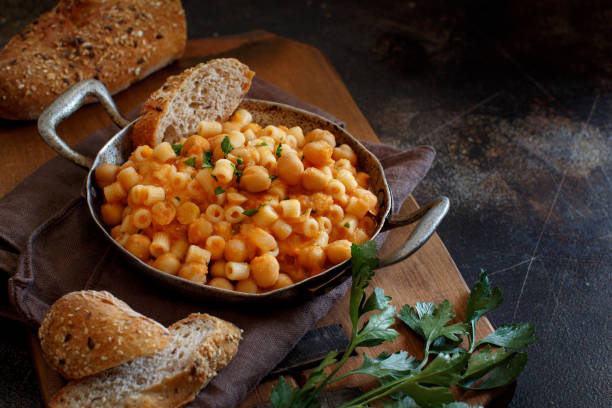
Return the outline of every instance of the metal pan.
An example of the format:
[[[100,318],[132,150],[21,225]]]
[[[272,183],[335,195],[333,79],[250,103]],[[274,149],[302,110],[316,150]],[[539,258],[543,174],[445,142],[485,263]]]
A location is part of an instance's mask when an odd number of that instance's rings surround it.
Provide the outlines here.
[[[73,85],[57,98],[41,115],[38,122],[39,133],[44,140],[63,157],[89,170],[84,189],[84,194],[92,217],[103,233],[130,262],[136,269],[163,286],[171,288],[201,300],[228,303],[272,303],[309,298],[337,285],[350,275],[350,262],[346,261],[334,266],[319,274],[308,278],[289,287],[258,294],[251,294],[225,290],[196,283],[158,270],[141,261],[126,250],[113,239],[101,221],[100,208],[103,201],[102,191],[95,184],[93,169],[102,163],[123,164],[132,152],[131,131],[137,119],[130,122],[121,115],[104,85],[97,80],[89,79]],[[305,132],[317,128],[329,130],[334,134],[339,144],[345,143],[352,147],[358,158],[360,168],[370,175],[371,189],[378,197],[379,209],[374,237],[382,231],[418,222],[417,226],[399,249],[380,260],[380,268],[392,265],[405,259],[415,252],[428,240],[448,211],[450,201],[444,196],[424,205],[420,209],[409,215],[391,215],[392,197],[381,165],[378,159],[344,129],[317,115],[287,105],[259,100],[244,100],[240,106],[250,111],[256,123],[280,123],[290,126],[301,126]],[[81,107],[92,96],[97,98],[115,123],[121,128],[101,149],[93,160],[78,153],[65,144],[56,131],[57,125]]]

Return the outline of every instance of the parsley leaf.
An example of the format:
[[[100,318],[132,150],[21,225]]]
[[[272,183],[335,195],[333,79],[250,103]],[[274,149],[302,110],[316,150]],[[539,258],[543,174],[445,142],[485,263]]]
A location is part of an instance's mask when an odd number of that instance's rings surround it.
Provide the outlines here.
[[[390,303],[391,297],[385,296],[383,290],[377,286],[372,294],[361,306],[358,314],[362,315],[372,310],[380,310],[382,313],[372,314],[357,335],[355,342],[356,345],[362,347],[370,347],[378,345],[386,341],[392,341],[399,336],[398,332],[388,327],[395,323],[395,309]]]
[[[256,209],[249,209],[244,211],[243,210],[242,214],[249,217],[254,215],[260,210]]]
[[[477,353],[473,353],[470,358],[467,369],[458,385],[465,389],[473,389],[478,390],[494,388],[508,383],[514,380],[522,371],[527,361],[527,354],[522,352],[510,351],[503,348],[498,349],[491,353],[491,348],[488,344]]]
[[[175,196],[175,199],[179,201],[180,201],[180,197],[179,196]]]
[[[280,158],[281,156],[282,149],[282,145],[280,142],[277,146],[276,150],[275,151],[276,156]]]
[[[371,240],[359,245],[351,245],[352,283],[350,301],[350,315],[353,329],[356,333],[357,323],[360,315],[359,311],[364,309],[362,307],[366,297],[365,290],[374,274],[374,270],[378,267],[379,261],[377,257],[377,249],[375,241]]]
[[[261,143],[256,145],[256,147],[268,146],[269,145],[265,142],[263,142]]]
[[[343,224],[343,228],[344,227],[348,229],[350,229],[351,226],[350,223],[346,222],[347,223]]]
[[[181,151],[183,147],[183,144],[175,144],[171,146],[176,155],[180,155]]]
[[[238,156],[236,162],[237,165],[239,166],[243,165],[243,160],[241,156]]]
[[[217,195],[219,195],[225,193],[226,190],[219,186],[217,186],[214,190],[214,194]]]
[[[243,173],[243,170],[239,170],[235,168],[234,169],[234,173],[236,176],[236,182],[239,183]]]
[[[417,369],[419,362],[413,356],[409,356],[406,351],[400,351],[390,355],[384,351],[374,359],[370,358],[363,352],[364,361],[360,367],[351,371],[350,374],[365,374],[380,378],[381,380],[390,379],[398,379],[412,373]]]
[[[472,290],[468,299],[466,314],[466,322],[471,324],[470,352],[474,350],[475,346],[474,336],[476,323],[486,313],[498,307],[503,300],[499,287],[495,287],[492,289],[485,270],[481,270],[479,277]]]
[[[467,333],[467,324],[463,323],[458,323],[448,326],[445,325],[454,318],[455,314],[452,310],[453,306],[446,299],[436,307],[434,303],[424,303],[418,302],[414,309],[406,304],[401,310],[398,317],[425,340],[429,340],[432,342],[440,336],[444,336],[450,340],[455,341],[461,340],[458,336]]]
[[[212,163],[213,155],[212,151],[210,149],[206,151],[203,156],[203,162],[201,166],[203,168],[214,168],[214,164]]]
[[[231,143],[229,136],[225,135],[225,136],[221,143],[221,147],[224,154],[224,157],[226,157],[228,153],[230,153],[234,148]]]
[[[399,399],[394,401],[391,403],[383,403],[383,408],[420,408],[413,399],[409,396],[405,395]]]
[[[269,177],[272,181],[278,178],[278,176],[276,175],[269,175]]]
[[[513,323],[501,326],[493,333],[481,340],[476,345],[476,347],[486,343],[492,344],[497,346],[504,347],[514,350],[519,350],[538,340],[534,337],[535,327],[533,323]]]
[[[289,382],[286,381],[284,377],[281,377],[276,385],[272,390],[270,397],[270,401],[275,408],[290,408],[294,407],[293,402],[297,396],[299,389],[297,388],[292,388]]]
[[[291,197],[287,196],[286,197],[281,200],[289,200],[290,198]]]
[[[191,157],[189,158],[183,162],[185,164],[195,168],[196,162],[196,161],[195,157]]]
[[[327,375],[324,370],[327,367],[337,362],[338,351],[330,351],[325,357],[321,363],[310,373],[308,378],[306,382],[302,388],[302,392],[306,392],[310,390],[315,388],[317,384],[321,383]]]
[[[416,303],[414,308],[406,304],[400,311],[398,318],[406,324],[426,341],[424,362],[426,362],[433,344],[438,338],[442,336],[456,344],[461,342],[460,335],[467,334],[467,323],[457,323],[447,326],[447,325],[455,316],[452,305],[446,300],[445,300],[437,306],[433,303],[428,302],[424,303],[420,302]]]

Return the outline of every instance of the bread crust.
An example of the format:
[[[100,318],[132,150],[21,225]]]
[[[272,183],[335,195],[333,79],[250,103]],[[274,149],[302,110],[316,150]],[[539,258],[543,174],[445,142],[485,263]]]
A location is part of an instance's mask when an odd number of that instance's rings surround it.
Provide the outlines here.
[[[133,147],[144,145],[155,146],[163,141],[163,129],[159,128],[165,116],[170,114],[174,108],[173,99],[181,97],[181,93],[188,84],[215,70],[234,73],[233,78],[237,79],[237,83],[223,83],[225,87],[240,86],[239,94],[232,98],[225,99],[225,109],[221,111],[212,108],[212,100],[207,104],[203,103],[203,107],[198,110],[198,116],[193,118],[195,128],[200,121],[205,120],[210,121],[214,120],[222,122],[227,120],[240,103],[250,88],[251,81],[255,73],[235,58],[222,58],[199,64],[182,72],[181,74],[169,77],[164,85],[152,94],[144,104],[141,113],[141,117],[135,125],[132,134]]]
[[[103,82],[112,94],[116,93],[180,57],[184,51],[186,43],[186,19],[180,0],[61,0],[53,9],[43,14],[20,33],[11,39],[0,53],[0,118],[24,120],[36,119],[44,109],[63,91],[72,84],[87,78],[96,78]]]
[[[67,379],[76,379],[91,375],[136,358],[152,354],[168,346],[170,338],[169,331],[162,325],[134,311],[127,304],[105,291],[80,291],[67,294],[54,303],[44,318],[38,332],[44,359]]]
[[[192,325],[196,326],[198,322],[204,321],[210,323],[214,326],[211,332],[195,351],[194,356],[184,370],[171,377],[167,378],[162,382],[135,392],[123,402],[123,407],[145,407],[168,408],[183,406],[194,400],[198,393],[216,374],[219,370],[226,366],[237,352],[242,335],[242,331],[233,324],[207,314],[194,313],[170,326],[169,329],[172,334],[183,327]],[[87,379],[72,381],[58,392],[49,403],[50,408],[87,406],[88,402],[86,397],[76,401],[71,397],[77,394],[81,396],[86,392],[85,383],[96,377]],[[112,403],[99,400],[95,402],[101,407],[115,407]],[[109,389],[108,393],[113,393],[113,389]],[[104,372],[97,375],[105,375]]]

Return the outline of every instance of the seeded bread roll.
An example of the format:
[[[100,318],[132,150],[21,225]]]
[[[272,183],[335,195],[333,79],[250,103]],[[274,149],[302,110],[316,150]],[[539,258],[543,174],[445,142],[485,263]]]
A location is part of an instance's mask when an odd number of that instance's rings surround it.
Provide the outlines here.
[[[49,404],[50,408],[76,408],[93,406],[102,408],[139,407],[173,408],[182,406],[193,400],[198,393],[216,374],[220,370],[227,365],[238,349],[238,344],[241,339],[241,330],[230,323],[206,314],[193,314],[170,326],[171,340],[167,348],[153,355],[134,360],[89,377],[69,383],[54,396]]]
[[[103,82],[111,93],[116,93],[180,57],[183,53],[186,43],[186,23],[184,11],[179,0],[60,0],[57,6],[30,24],[18,35],[12,38],[0,53],[0,118],[27,120],[36,119],[44,109],[68,86],[83,79],[96,78]]]
[[[44,318],[38,332],[44,358],[65,377],[69,379],[82,378],[139,357],[153,354],[167,347],[170,341],[169,331],[162,325],[134,311],[127,304],[105,291],[81,291],[67,294],[54,303]]]
[[[189,69],[178,75],[169,77],[165,84],[151,95],[142,108],[142,117],[134,126],[132,137],[134,148],[140,145],[148,145],[153,147],[164,141],[174,144],[182,137],[188,137],[196,133],[197,127],[200,121],[224,121],[228,119],[249,89],[254,72],[250,70],[248,66],[233,58],[213,59]]]

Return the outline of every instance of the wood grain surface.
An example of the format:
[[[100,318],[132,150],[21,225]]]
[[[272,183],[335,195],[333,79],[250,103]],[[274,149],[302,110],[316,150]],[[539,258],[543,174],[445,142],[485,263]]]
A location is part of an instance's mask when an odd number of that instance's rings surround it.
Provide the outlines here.
[[[168,75],[181,71],[199,59],[206,59],[216,56],[230,56],[238,58],[250,66],[258,76],[305,101],[325,110],[344,122],[348,131],[361,140],[378,141],[377,137],[334,69],[323,55],[313,47],[264,32],[257,31],[236,36],[189,41],[185,57],[177,63],[132,86],[114,98],[122,112],[126,112],[133,109],[162,84]],[[447,299],[457,307],[457,319],[462,320],[469,291],[455,264],[438,236],[434,235],[427,244],[409,259],[397,265],[380,270],[374,279],[373,286],[381,286],[398,307],[407,303],[413,304],[417,301],[440,301]],[[38,137],[35,122],[0,122],[1,145],[0,154],[3,160],[0,164],[0,196],[5,195],[23,179],[56,154]],[[83,108],[59,126],[58,132],[70,145],[78,142],[91,132],[111,123],[99,105],[91,105]],[[48,401],[61,384],[61,379],[47,367],[41,356],[37,341],[33,336],[31,343],[34,361],[39,376],[44,400]],[[420,359],[423,343],[404,328],[397,327],[402,336],[391,345],[383,345],[369,351],[373,356],[384,350],[392,352],[403,348]],[[462,399],[474,405],[497,406],[511,395],[511,388],[493,392],[456,394]],[[350,325],[348,314],[348,296],[344,297],[318,325],[338,323],[348,332]],[[268,381],[257,387],[239,407],[248,408],[267,401],[272,382]],[[373,382],[366,377],[351,378],[335,383],[332,388],[372,386]],[[405,238],[410,226],[392,233],[383,250],[397,246]],[[494,330],[486,318],[481,320],[477,328],[477,337],[483,337]],[[411,196],[403,205],[402,212],[414,211],[419,206]],[[347,364],[347,370],[359,364],[360,358],[352,358]],[[291,380],[298,384],[304,380],[303,376],[296,376]]]

